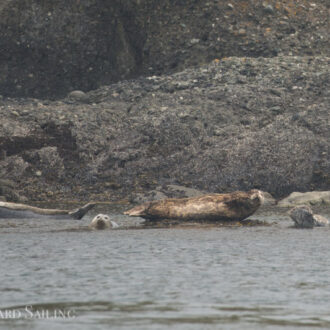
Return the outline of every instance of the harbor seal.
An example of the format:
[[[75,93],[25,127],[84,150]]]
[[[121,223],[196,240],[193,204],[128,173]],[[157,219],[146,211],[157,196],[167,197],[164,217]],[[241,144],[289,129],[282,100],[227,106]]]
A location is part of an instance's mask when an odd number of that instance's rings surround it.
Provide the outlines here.
[[[147,220],[157,221],[167,219],[186,221],[209,221],[213,222],[218,221],[241,221],[253,214],[259,207],[262,203],[264,198],[261,191],[253,189],[247,192],[238,191],[226,194],[209,194],[188,198],[176,198],[166,199],[148,202],[135,207],[123,213],[130,216],[136,216],[141,217]]]
[[[51,209],[45,209],[23,204],[8,202],[0,202],[0,219],[3,218],[40,218],[42,217],[58,219],[74,219],[78,220],[82,218],[86,213],[96,205],[96,203],[89,203],[80,208],[70,211],[71,210]]]
[[[118,228],[119,226],[117,223],[111,220],[110,219],[108,215],[104,214],[99,214],[95,216],[89,226],[90,228],[95,229],[101,230],[111,228]]]
[[[294,226],[297,228],[312,228],[315,226],[320,226],[324,227],[325,226],[329,226],[329,220],[324,217],[320,215],[315,214],[314,215],[312,210],[309,206],[305,205],[303,205],[294,208],[290,210],[289,214],[291,218],[294,222]]]

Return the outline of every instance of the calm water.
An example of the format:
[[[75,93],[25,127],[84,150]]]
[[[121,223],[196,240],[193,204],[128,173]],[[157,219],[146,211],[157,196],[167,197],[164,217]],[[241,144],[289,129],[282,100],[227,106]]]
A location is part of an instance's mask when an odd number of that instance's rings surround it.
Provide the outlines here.
[[[81,221],[27,220],[0,220],[0,327],[7,329],[61,329],[66,328],[83,330],[108,328],[123,329],[262,329],[326,328],[330,326],[330,228],[318,228],[311,230],[301,230],[288,228],[291,224],[288,218],[282,215],[259,214],[255,218],[278,222],[270,227],[226,228],[201,228],[91,231],[85,230],[92,215]],[[128,224],[128,217],[114,215],[119,224]],[[323,215],[329,216],[329,212],[324,210]],[[115,208],[111,213],[118,213]]]

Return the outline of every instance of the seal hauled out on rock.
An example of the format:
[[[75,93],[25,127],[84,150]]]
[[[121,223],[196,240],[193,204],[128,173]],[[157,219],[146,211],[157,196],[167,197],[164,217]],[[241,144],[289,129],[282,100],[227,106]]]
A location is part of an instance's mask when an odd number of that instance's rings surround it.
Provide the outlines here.
[[[55,209],[45,209],[23,204],[8,202],[0,202],[0,218],[35,218],[46,217],[48,218],[52,217],[56,219],[66,219],[68,218],[80,220],[86,213],[96,205],[96,203],[89,203],[80,208],[78,208],[72,211],[67,210]]]
[[[90,228],[95,229],[101,230],[111,228],[117,228],[120,226],[115,222],[110,220],[109,216],[105,214],[99,214],[95,216],[89,226]]]
[[[257,190],[251,190],[247,192],[238,191],[226,194],[209,194],[188,198],[176,198],[166,199],[147,202],[123,213],[130,216],[137,216],[149,220],[156,220],[171,219],[185,221],[197,220],[204,221],[241,221],[253,214],[263,202],[263,196],[261,191]]]
[[[289,212],[290,218],[294,221],[296,229],[297,228],[312,228],[315,226],[329,226],[329,220],[324,217],[320,215],[313,214],[313,213],[312,209],[308,206],[307,205],[303,205],[294,208]]]

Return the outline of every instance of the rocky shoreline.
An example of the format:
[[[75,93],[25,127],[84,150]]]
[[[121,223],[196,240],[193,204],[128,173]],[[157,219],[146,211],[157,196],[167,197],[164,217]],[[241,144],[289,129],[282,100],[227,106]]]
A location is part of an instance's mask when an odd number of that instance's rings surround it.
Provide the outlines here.
[[[255,188],[270,192],[274,197],[283,197],[294,191],[330,190],[329,121],[330,58],[320,57],[290,57],[269,58],[226,58],[201,67],[188,69],[176,74],[143,78],[116,83],[87,93],[84,102],[70,98],[55,101],[32,99],[3,99],[0,104],[0,151],[0,177],[12,180],[17,188],[17,192],[30,200],[116,200],[134,194],[151,190],[160,185],[174,184],[214,192],[225,192]]]
[[[179,186],[192,191],[229,192],[240,190],[260,189],[279,199],[295,191],[330,190],[330,133],[329,113],[330,101],[329,5],[328,1],[318,0],[312,3],[301,0],[290,3],[286,1],[190,1],[158,2],[151,0],[103,2],[99,0],[87,0],[65,8],[64,1],[39,3],[35,0],[0,1],[0,143],[0,198],[10,201],[36,202],[41,201],[138,201],[154,194],[158,197],[182,197],[170,191],[169,186]]]

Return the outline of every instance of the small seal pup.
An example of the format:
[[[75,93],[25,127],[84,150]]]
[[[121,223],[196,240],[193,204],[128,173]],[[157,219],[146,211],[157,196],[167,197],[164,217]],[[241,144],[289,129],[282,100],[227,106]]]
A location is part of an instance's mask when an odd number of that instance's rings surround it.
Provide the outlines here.
[[[295,227],[298,228],[314,228],[314,226],[329,226],[329,220],[324,217],[320,215],[313,214],[312,210],[309,206],[305,205],[301,205],[303,206],[298,206],[290,210],[289,214],[291,218],[294,222]]]
[[[138,216],[148,220],[158,221],[156,220],[172,219],[184,221],[241,221],[253,214],[259,207],[262,203],[264,199],[262,192],[254,189],[246,192],[238,191],[226,194],[209,194],[188,198],[171,198],[148,202],[135,207],[123,213],[130,216]]]
[[[95,216],[89,226],[90,228],[95,229],[101,230],[111,228],[118,228],[119,226],[117,223],[111,220],[110,219],[108,215],[104,214],[99,214]]]

